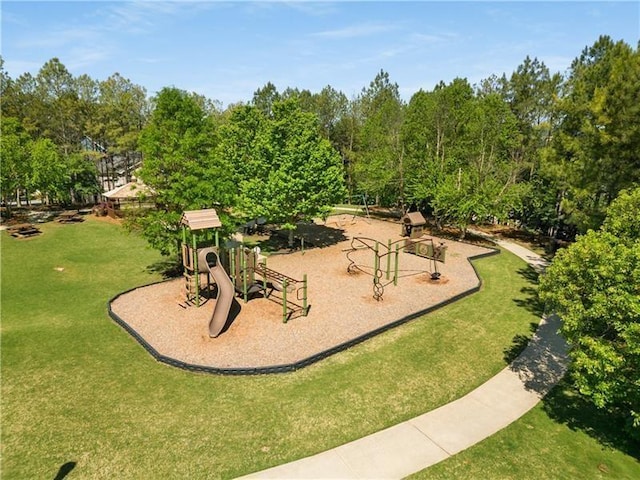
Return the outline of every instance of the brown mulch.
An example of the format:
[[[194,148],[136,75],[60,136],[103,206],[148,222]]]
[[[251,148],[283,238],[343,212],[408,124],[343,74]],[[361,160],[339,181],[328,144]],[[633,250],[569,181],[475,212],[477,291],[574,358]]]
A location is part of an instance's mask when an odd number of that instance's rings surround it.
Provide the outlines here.
[[[310,308],[308,316],[294,318],[283,324],[283,305],[266,298],[254,298],[245,303],[238,297],[239,313],[216,339],[208,336],[208,326],[216,299],[207,300],[200,308],[182,306],[181,289],[183,279],[178,279],[140,288],[122,295],[112,302],[112,310],[160,354],[186,363],[219,368],[255,368],[291,364],[367,333],[413,313],[421,311],[477,286],[479,281],[467,257],[489,252],[487,248],[444,239],[447,249],[445,263],[437,263],[441,278],[437,283],[431,279],[432,261],[400,251],[398,285],[389,284],[385,287],[382,301],[373,300],[373,272],[374,252],[367,249],[356,250],[350,256],[360,268],[352,275],[347,272],[349,261],[346,255],[353,237],[374,238],[383,244],[400,239],[400,224],[373,219],[352,218],[351,214],[328,217],[327,222],[312,229],[315,236],[324,230],[330,240],[314,242],[323,246],[283,255],[273,255],[268,258],[268,267],[296,279],[308,275],[308,297]],[[381,269],[386,270],[386,257],[381,259]],[[383,275],[382,283],[392,282]]]

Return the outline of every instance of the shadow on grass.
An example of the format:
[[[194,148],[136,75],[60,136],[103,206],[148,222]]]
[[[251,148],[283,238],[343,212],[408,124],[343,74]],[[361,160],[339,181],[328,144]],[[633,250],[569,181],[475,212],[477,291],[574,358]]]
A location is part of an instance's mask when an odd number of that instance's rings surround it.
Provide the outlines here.
[[[164,258],[148,266],[145,270],[149,273],[158,273],[162,275],[163,279],[177,278],[182,275],[183,267],[180,262],[174,259],[168,258]]]
[[[503,352],[504,356],[503,357],[504,361],[508,364],[512,363],[526,348],[531,340],[539,325],[532,322],[529,328],[531,333],[527,334],[519,334],[515,335],[510,346],[504,349]]]
[[[616,418],[606,411],[596,408],[593,404],[583,397],[571,387],[568,380],[564,380],[550,392],[543,400],[543,408],[547,415],[555,421],[564,425],[574,431],[580,431],[594,438],[604,446],[615,449],[640,460],[640,442],[635,441],[624,431],[624,421],[620,418]]]
[[[54,480],[61,480],[65,479],[70,472],[75,468],[76,464],[77,463],[72,461],[64,464],[59,468],[59,470],[54,478]]]
[[[545,312],[544,304],[541,301],[538,295],[537,286],[539,282],[539,274],[532,266],[528,265],[518,270],[517,273],[525,279],[529,285],[522,288],[521,292],[526,295],[526,298],[520,298],[514,299],[514,302],[518,307],[523,308],[539,317],[543,316]]]

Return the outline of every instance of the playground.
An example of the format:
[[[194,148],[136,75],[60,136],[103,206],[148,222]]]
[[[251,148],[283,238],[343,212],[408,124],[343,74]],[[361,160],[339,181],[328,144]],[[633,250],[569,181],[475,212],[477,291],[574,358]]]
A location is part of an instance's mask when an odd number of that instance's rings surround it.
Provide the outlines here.
[[[210,335],[210,320],[224,289],[210,298],[203,296],[199,307],[184,303],[184,279],[180,278],[138,288],[118,296],[110,304],[112,315],[159,356],[194,366],[210,367],[214,369],[258,369],[295,364],[377,332],[459,297],[479,287],[479,280],[468,258],[491,254],[491,249],[460,242],[430,237],[427,232],[420,238],[432,245],[446,246],[446,260],[440,263],[423,256],[405,250],[402,223],[344,215],[329,216],[326,221],[307,226],[306,247],[286,254],[273,254],[268,257],[268,269],[292,279],[306,278],[305,311],[291,317],[283,316],[282,288],[250,296],[246,303],[240,294],[234,298],[223,328]],[[295,305],[302,305],[300,288],[288,290]]]

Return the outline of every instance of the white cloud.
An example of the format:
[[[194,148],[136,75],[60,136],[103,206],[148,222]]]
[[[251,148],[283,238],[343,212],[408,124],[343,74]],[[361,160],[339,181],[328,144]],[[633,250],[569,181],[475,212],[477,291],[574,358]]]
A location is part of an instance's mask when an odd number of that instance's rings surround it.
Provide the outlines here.
[[[348,26],[340,29],[328,30],[320,32],[312,33],[311,36],[317,37],[339,39],[363,37],[374,35],[395,30],[399,27],[391,24],[368,23],[370,24],[360,24]]]

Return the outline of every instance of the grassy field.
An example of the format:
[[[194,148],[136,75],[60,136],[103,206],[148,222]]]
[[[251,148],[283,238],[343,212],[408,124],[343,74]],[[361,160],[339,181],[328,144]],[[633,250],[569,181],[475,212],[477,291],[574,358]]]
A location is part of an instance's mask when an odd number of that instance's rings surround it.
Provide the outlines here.
[[[1,361],[2,479],[54,478],[61,471],[70,479],[143,478],[230,478],[325,450],[428,411],[466,393],[499,371],[523,346],[540,314],[535,298],[535,278],[523,262],[507,253],[476,262],[485,283],[480,293],[300,371],[288,374],[252,377],[223,377],[190,373],[157,363],[105,313],[107,300],[123,290],[161,278],[155,268],[162,259],[140,239],[96,218],[91,218],[75,225],[43,224],[43,236],[19,241],[2,232],[2,316]],[[543,458],[518,471],[519,478],[543,478],[551,466],[543,459],[545,446],[518,440],[531,424],[545,437],[557,431],[563,447],[553,458],[553,472],[571,472],[580,449],[599,452],[603,468],[582,472],[584,478],[600,478],[602,471],[640,473],[634,451],[603,447],[591,431],[570,428],[561,413],[555,416],[541,407],[490,440],[423,473],[440,478],[472,478],[496,463],[480,449],[486,449],[503,462],[502,447],[511,455]],[[509,479],[509,468],[495,473]]]
[[[623,435],[621,426],[587,403],[565,383],[557,387],[537,406],[519,420],[486,440],[456,455],[445,461],[411,476],[411,480],[479,479],[546,479],[550,480],[567,479],[601,479],[634,480],[640,478],[640,448]]]

